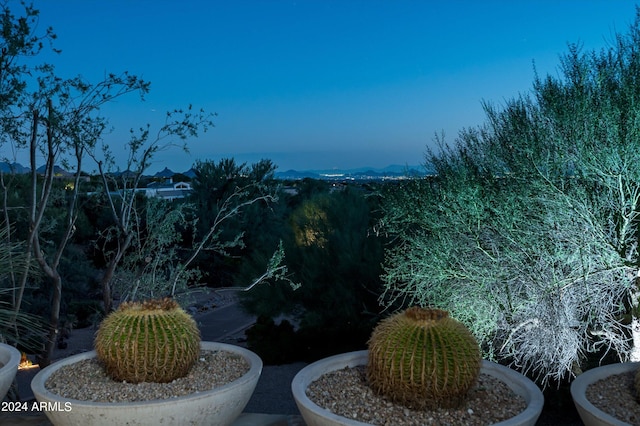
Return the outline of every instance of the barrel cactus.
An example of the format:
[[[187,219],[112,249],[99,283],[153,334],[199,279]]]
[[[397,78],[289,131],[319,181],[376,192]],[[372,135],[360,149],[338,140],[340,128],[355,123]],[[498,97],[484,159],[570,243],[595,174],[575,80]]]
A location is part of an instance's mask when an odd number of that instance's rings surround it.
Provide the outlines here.
[[[106,372],[112,379],[131,383],[150,382],[166,383],[186,375],[197,359],[200,352],[200,332],[193,318],[188,314],[174,301],[169,299],[140,302],[123,303],[119,308],[104,319],[100,326],[95,339],[95,348],[97,357],[104,365]]]
[[[367,376],[370,386],[375,392],[409,408],[420,409],[453,408],[460,406],[464,401],[469,389],[477,382],[481,363],[481,358],[479,345],[467,327],[461,323],[449,317],[448,312],[443,310],[414,307],[383,320],[376,326],[369,341],[369,353]]]

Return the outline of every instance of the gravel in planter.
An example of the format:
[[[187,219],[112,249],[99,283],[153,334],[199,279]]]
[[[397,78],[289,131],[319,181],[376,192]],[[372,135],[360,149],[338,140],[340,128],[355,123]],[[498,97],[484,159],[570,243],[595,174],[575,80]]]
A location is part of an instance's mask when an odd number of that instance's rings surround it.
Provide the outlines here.
[[[514,417],[526,409],[526,403],[522,397],[514,393],[507,385],[491,376],[480,373],[477,385],[470,390],[466,403],[460,409],[443,409],[428,411],[410,410],[375,394],[367,385],[365,365],[351,368],[346,368],[325,374],[309,385],[306,392],[312,402],[343,417],[374,425],[405,426],[438,425],[463,426],[490,425]]]
[[[63,397],[77,400],[97,402],[128,402],[147,401],[155,399],[168,399],[210,390],[228,383],[239,378],[249,371],[250,366],[242,356],[226,351],[201,351],[200,357],[187,376],[175,380],[169,383],[151,383],[147,382],[136,384],[115,381],[107,376],[103,367],[96,358],[80,361],[71,365],[64,366],[50,376],[44,385],[46,389]]]
[[[597,408],[606,413],[622,421],[632,425],[636,425],[640,424],[640,405],[635,398],[634,383],[635,370],[623,374],[613,375],[589,385],[586,390],[585,395],[588,401]]]

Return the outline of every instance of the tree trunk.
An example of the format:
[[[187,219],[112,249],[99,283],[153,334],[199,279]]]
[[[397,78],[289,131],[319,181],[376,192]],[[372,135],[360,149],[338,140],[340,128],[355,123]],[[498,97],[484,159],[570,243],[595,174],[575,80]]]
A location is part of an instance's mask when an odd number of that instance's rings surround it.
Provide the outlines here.
[[[38,363],[39,363],[40,367],[45,367],[50,364],[53,356],[53,352],[58,341],[59,329],[59,318],[61,302],[61,294],[62,282],[61,277],[57,272],[53,278],[52,276],[52,297],[50,307],[49,333],[46,341],[44,350]]]
[[[104,312],[106,316],[112,309],[112,301],[111,282],[113,278],[117,264],[116,265],[113,259],[108,265],[101,282],[102,286]]]
[[[103,300],[105,315],[112,311],[113,297],[111,289],[111,284],[117,268],[124,254],[131,244],[133,240],[133,233],[127,231],[124,236],[118,241],[118,249],[113,258],[109,262],[101,283],[103,294]],[[123,225],[120,229],[124,229]]]

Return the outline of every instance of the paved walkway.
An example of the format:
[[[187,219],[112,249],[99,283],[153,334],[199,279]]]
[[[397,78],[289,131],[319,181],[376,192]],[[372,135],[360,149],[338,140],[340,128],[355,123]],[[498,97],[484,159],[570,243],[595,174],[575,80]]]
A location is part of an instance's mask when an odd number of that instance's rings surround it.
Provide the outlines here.
[[[205,312],[197,314],[195,318],[201,333],[201,339],[204,341],[215,341],[220,342],[237,340],[244,338],[244,331],[255,323],[256,317],[245,313],[240,307],[237,302],[233,302],[224,306]]]

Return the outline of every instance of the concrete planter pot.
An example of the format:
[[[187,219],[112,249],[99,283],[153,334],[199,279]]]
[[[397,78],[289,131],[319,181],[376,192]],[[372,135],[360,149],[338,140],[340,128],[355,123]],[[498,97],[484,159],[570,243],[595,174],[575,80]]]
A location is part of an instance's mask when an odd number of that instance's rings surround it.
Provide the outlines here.
[[[593,405],[586,397],[587,388],[592,384],[600,380],[605,379],[610,376],[621,374],[636,370],[640,367],[640,363],[636,362],[632,363],[619,363],[597,367],[586,371],[575,378],[572,383],[570,389],[573,400],[581,419],[586,426],[604,426],[608,425],[615,426],[628,426],[628,424],[602,411]]]
[[[47,390],[44,385],[46,381],[55,371],[64,366],[95,357],[95,351],[69,357],[54,363],[39,372],[32,380],[31,387],[37,400],[41,403],[46,402],[52,409],[44,411],[50,421],[56,426],[123,425],[230,425],[241,413],[251,397],[262,371],[262,361],[256,354],[242,347],[216,342],[201,342],[201,349],[211,351],[220,350],[239,354],[249,363],[250,369],[245,375],[232,382],[211,390],[171,399],[126,403],[113,403],[82,401],[62,397]]]
[[[9,345],[0,343],[0,401],[2,401],[6,395],[13,382],[17,372],[21,357],[21,353],[14,347]]]
[[[310,383],[327,373],[345,368],[366,365],[368,358],[368,350],[336,355],[320,360],[305,367],[295,376],[292,382],[292,392],[297,405],[305,421],[308,426],[367,426],[367,424],[339,416],[313,403],[306,395],[306,390]],[[541,391],[531,380],[511,369],[488,361],[483,361],[481,373],[493,376],[506,384],[516,393],[524,398],[528,407],[516,417],[496,424],[502,426],[533,426],[540,415],[544,404],[544,399]]]

